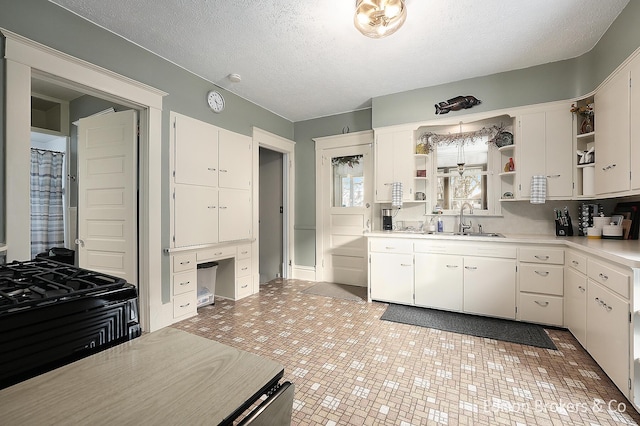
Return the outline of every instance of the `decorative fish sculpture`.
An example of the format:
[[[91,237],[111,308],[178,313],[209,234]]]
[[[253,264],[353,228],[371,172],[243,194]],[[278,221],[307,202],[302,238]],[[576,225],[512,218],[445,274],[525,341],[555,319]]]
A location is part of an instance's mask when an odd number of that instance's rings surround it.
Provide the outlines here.
[[[465,96],[457,96],[444,102],[440,102],[437,104],[435,104],[436,114],[445,114],[451,111],[457,111],[463,109],[468,109],[476,105],[481,104],[481,100],[478,99],[470,95]]]

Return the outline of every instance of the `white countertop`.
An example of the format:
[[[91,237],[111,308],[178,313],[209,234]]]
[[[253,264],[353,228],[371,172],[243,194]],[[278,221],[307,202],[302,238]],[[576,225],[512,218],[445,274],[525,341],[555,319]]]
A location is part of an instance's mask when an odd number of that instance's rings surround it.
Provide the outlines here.
[[[528,234],[502,234],[506,237],[487,237],[444,234],[428,234],[398,231],[374,231],[365,233],[365,237],[401,238],[444,240],[502,243],[535,244],[558,245],[583,251],[589,254],[632,268],[640,268],[640,240],[590,239],[582,236],[564,237],[558,237],[554,235]]]

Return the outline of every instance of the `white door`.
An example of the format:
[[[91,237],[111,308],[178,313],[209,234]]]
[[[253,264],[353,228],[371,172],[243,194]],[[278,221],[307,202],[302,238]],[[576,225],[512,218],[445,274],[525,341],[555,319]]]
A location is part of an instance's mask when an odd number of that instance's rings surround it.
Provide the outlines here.
[[[322,239],[322,281],[362,286],[367,286],[367,259],[366,240],[363,233],[371,228],[371,197],[372,173],[371,144],[321,150],[322,158],[319,190],[321,190]]]
[[[78,128],[78,260],[79,267],[101,272],[123,278],[132,284],[137,284],[137,185],[136,181],[137,159],[136,151],[137,143],[137,112],[132,110],[81,119]]]

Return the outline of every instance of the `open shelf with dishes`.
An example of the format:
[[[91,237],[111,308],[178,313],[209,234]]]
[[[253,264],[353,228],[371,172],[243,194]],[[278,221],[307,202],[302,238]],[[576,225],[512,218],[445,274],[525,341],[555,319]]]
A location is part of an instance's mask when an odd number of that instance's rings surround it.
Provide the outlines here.
[[[429,172],[431,169],[431,159],[429,154],[421,153],[416,153],[414,156],[415,163],[414,186],[415,202],[422,203],[428,203],[430,200],[430,181],[431,181]]]
[[[499,161],[500,170],[498,174],[500,177],[500,201],[515,201],[515,179],[516,173],[515,168],[510,170],[509,165],[515,158],[515,146],[513,142],[513,136],[512,138],[511,143],[498,147],[498,151],[500,155],[500,163]]]
[[[577,101],[572,105],[572,110],[575,115],[576,143],[575,172],[575,192],[576,198],[593,198],[595,194],[594,182],[595,178],[595,117],[593,113],[594,109],[594,96],[591,96]]]

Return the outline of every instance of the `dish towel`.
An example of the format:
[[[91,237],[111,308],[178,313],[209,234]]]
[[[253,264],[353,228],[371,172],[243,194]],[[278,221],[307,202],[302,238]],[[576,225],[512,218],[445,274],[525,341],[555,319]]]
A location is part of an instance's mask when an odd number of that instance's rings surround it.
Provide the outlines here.
[[[392,185],[392,207],[401,208],[402,208],[402,202],[403,204],[402,197],[402,183],[400,182],[393,182]]]
[[[531,181],[531,189],[530,204],[541,204],[545,203],[546,199],[546,188],[547,184],[546,180],[546,176],[542,175],[533,175]]]

